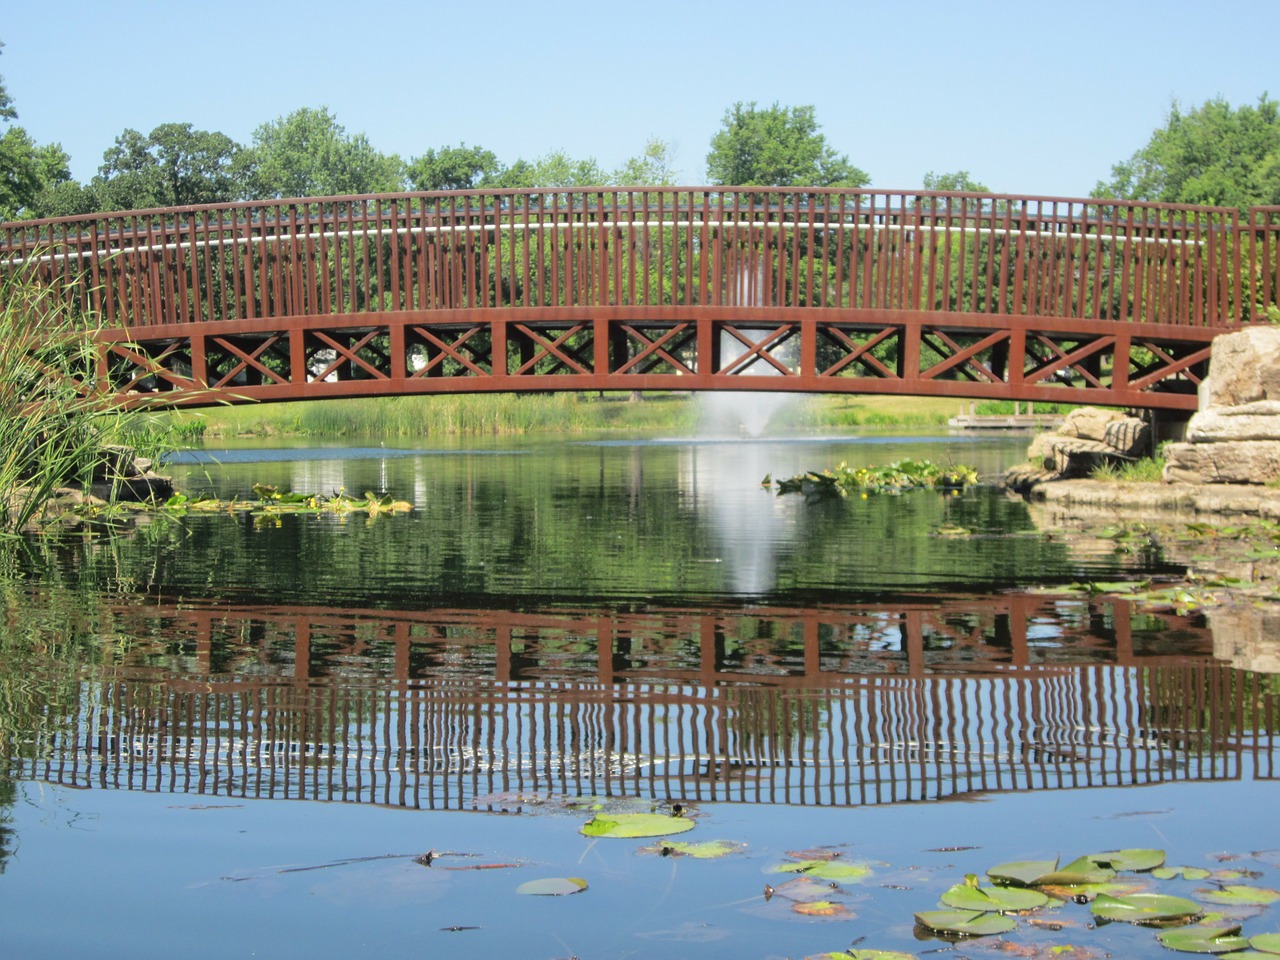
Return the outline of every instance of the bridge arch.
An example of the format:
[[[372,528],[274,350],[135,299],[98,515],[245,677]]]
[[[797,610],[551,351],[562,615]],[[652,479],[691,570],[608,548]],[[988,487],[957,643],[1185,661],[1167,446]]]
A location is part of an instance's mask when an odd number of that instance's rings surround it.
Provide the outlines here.
[[[261,201],[0,224],[0,258],[8,271],[27,265],[103,320],[100,382],[111,390],[177,405],[403,394],[579,390],[728,390],[925,395],[1193,409],[1215,334],[1274,315],[1280,284],[1280,208],[1235,209],[1005,195],[799,188],[674,187],[419,193]]]

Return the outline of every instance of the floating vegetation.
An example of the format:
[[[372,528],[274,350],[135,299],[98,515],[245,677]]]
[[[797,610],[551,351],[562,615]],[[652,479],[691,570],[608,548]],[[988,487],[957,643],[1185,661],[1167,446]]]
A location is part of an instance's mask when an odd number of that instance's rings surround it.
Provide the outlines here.
[[[1250,941],[1240,935],[1240,925],[1225,928],[1201,926],[1197,925],[1157,933],[1157,940],[1164,946],[1175,951],[1203,954],[1216,954],[1240,951],[1249,949]]]
[[[683,817],[654,813],[599,813],[584,825],[580,831],[584,836],[626,839],[661,837],[687,832],[695,826],[694,821]]]
[[[367,491],[363,498],[354,498],[341,491],[329,496],[282,491],[271,485],[254,484],[252,489],[258,500],[222,500],[210,497],[189,497],[179,493],[169,498],[161,507],[164,512],[174,514],[193,512],[244,512],[256,516],[275,516],[287,514],[334,514],[341,515],[362,513],[371,517],[383,514],[407,513],[413,509],[411,503],[396,500],[389,495],[380,496]]]
[[[941,466],[926,460],[905,459],[884,466],[851,468],[845,461],[833,469],[807,472],[791,478],[775,480],[769,475],[764,478],[762,485],[769,488],[776,484],[778,494],[800,493],[813,497],[837,496],[846,497],[853,492],[878,492],[897,493],[905,490],[924,488],[956,492],[979,481],[977,470],[966,466]]]
[[[526,882],[519,885],[516,890],[516,894],[525,895],[548,896],[562,896],[575,894],[584,891],[589,887],[586,879],[575,877],[567,878],[545,878]]]
[[[1174,922],[1184,922],[1203,913],[1199,904],[1185,898],[1164,894],[1135,894],[1124,897],[1115,897],[1101,893],[1091,904],[1091,912],[1100,919],[1139,924],[1156,924]]]
[[[696,859],[720,859],[743,851],[747,845],[741,842],[722,840],[715,840],[698,843],[664,840],[641,848],[638,852],[642,854],[654,854],[665,857],[681,857],[686,856]]]

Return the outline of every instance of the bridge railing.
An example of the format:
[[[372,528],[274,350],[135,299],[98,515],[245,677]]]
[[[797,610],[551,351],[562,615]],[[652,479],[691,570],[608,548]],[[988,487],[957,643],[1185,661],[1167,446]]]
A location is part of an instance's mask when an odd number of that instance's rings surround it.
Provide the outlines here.
[[[111,324],[129,327],[391,311],[656,307],[802,308],[1051,317],[1217,327],[1262,318],[1275,309],[1280,208],[1257,208],[1244,218],[1236,209],[1004,195],[804,188],[675,187],[420,193],[262,201],[105,214],[0,225],[0,263],[10,269],[28,261]]]

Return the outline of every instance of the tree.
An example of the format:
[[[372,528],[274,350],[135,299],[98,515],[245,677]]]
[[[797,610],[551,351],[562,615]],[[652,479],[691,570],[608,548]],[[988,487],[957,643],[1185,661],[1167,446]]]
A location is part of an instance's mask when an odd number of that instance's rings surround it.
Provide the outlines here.
[[[0,219],[33,218],[48,215],[41,207],[40,198],[63,185],[70,183],[69,158],[58,144],[38,145],[21,126],[10,126],[0,138]],[[0,119],[7,123],[17,119],[17,110],[0,76]]]
[[[382,154],[373,147],[364,134],[349,135],[327,108],[302,108],[286,116],[260,126],[253,133],[253,144],[244,157],[250,195],[262,199],[373,193],[398,191],[404,187],[404,165],[398,156]]]
[[[864,186],[869,183],[869,176],[828,145],[815,118],[813,106],[783,107],[776,103],[768,109],[759,109],[754,102],[745,105],[739,101],[725,113],[722,129],[713,136],[707,158],[708,176],[711,183],[723,185],[798,186]]]
[[[628,159],[611,177],[611,182],[620,186],[667,186],[676,184],[676,172],[674,168],[675,151],[670,143],[654,136],[647,141],[644,150],[640,155]]]
[[[241,146],[223,133],[195,130],[190,123],[168,123],[158,126],[145,136],[133,129],[126,129],[106,152],[93,186],[100,209],[119,210],[225,202],[241,197],[243,176],[238,163]]]
[[[1219,97],[1185,114],[1175,101],[1164,127],[1154,131],[1148,143],[1128,159],[1112,166],[1112,180],[1097,182],[1093,197],[1245,207],[1280,204],[1280,103],[1263,95],[1256,105],[1235,109]]]
[[[438,151],[429,149],[425,154],[410,161],[406,169],[407,178],[414,189],[427,191],[442,190],[465,190],[487,185],[502,171],[502,166],[493,152],[477,146],[469,147],[464,143],[456,147],[444,147]]]
[[[922,187],[925,191],[948,192],[964,192],[987,193],[991,192],[987,186],[972,179],[967,169],[949,173],[935,174],[932,170],[924,175]]]

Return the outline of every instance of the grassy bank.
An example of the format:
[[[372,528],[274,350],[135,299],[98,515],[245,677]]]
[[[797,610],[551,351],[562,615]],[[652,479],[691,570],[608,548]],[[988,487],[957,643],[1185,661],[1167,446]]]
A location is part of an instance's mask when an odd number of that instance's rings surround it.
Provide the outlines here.
[[[691,433],[713,418],[724,429],[732,413],[717,413],[715,409],[744,404],[778,404],[769,421],[770,430],[817,432],[836,429],[940,426],[962,410],[962,402],[947,398],[909,398],[889,396],[817,396],[768,394],[742,400],[719,395],[647,394],[637,401],[626,394],[565,394],[422,396],[245,405],[171,414],[173,426],[185,437],[288,436],[321,438],[455,436],[616,433]],[[977,413],[1012,413],[1012,403],[978,403]]]

